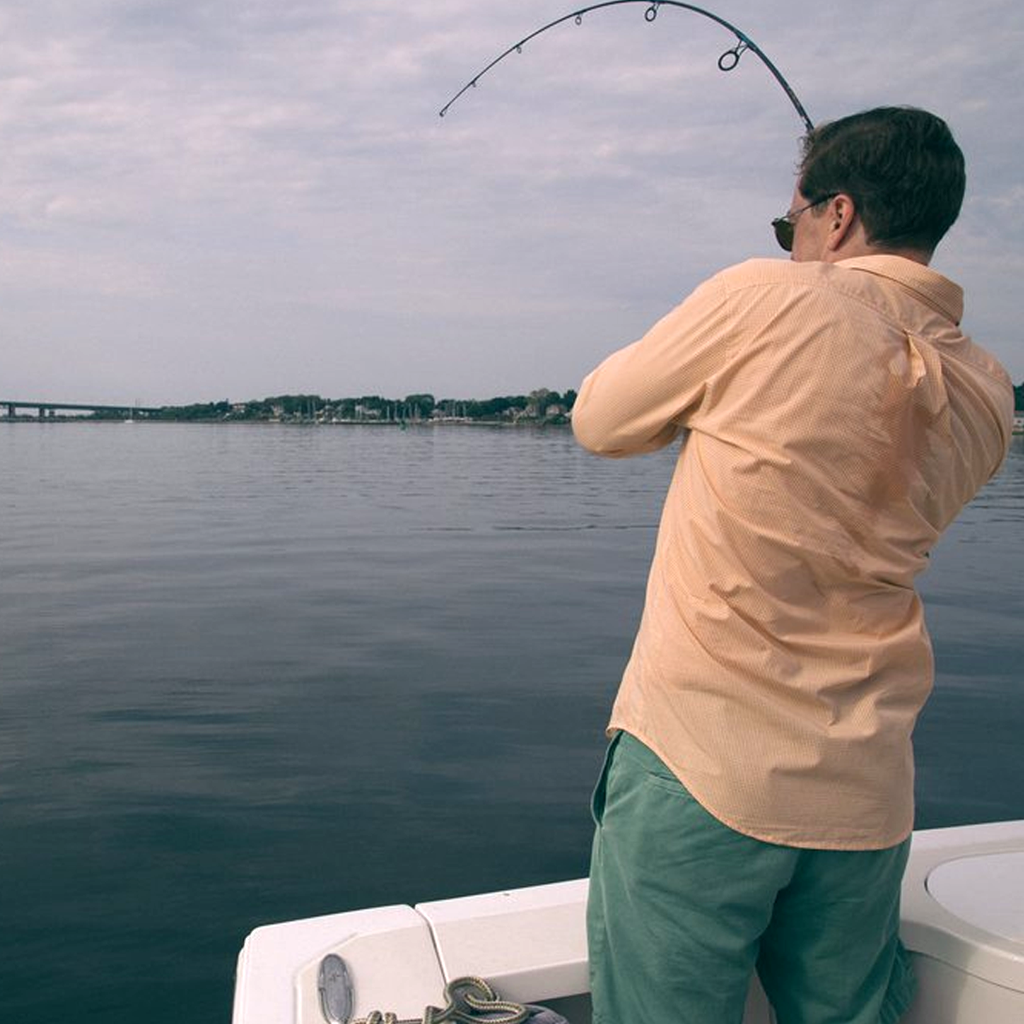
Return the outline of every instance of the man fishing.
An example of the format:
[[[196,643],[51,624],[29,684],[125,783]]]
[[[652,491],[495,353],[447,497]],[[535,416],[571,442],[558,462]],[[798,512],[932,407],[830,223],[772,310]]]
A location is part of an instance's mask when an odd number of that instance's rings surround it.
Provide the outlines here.
[[[594,799],[595,833],[588,914],[594,1020],[603,1024],[739,1024],[753,971],[757,970],[780,1024],[892,1024],[913,1000],[913,975],[898,937],[900,888],[913,824],[912,729],[934,679],[932,651],[914,581],[944,529],[1000,466],[1010,441],[1013,404],[1011,381],[996,360],[961,332],[962,290],[929,267],[933,251],[959,214],[965,183],[963,156],[944,121],[920,109],[880,108],[821,125],[807,134],[790,210],[772,226],[791,260],[750,260],[715,274],[638,341],[606,358],[583,382],[573,413],[575,437],[589,450],[613,458],[649,453],[685,436],[663,510],[641,622],[610,719],[610,747]]]

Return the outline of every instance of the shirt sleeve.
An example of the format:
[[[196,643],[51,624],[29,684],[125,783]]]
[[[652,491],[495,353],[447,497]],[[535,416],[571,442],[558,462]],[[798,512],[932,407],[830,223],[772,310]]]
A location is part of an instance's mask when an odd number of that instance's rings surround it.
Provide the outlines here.
[[[731,336],[728,294],[717,276],[706,282],[655,325],[644,337],[609,356],[584,379],[572,411],[573,430],[580,445],[597,454],[613,458],[649,453],[666,446],[689,424],[694,412],[700,408],[710,378],[721,370],[728,360]]]

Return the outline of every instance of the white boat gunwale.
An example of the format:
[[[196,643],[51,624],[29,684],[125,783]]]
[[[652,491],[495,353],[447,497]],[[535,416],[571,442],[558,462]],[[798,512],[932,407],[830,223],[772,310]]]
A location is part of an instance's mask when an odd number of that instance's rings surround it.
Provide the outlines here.
[[[316,979],[321,959],[332,952],[347,962],[353,981],[353,1016],[363,1017],[373,1010],[392,1010],[402,1019],[420,1018],[426,1005],[443,1005],[444,986],[452,979],[472,974],[485,978],[505,999],[556,1006],[575,1024],[589,1021],[585,916],[586,879],[421,903],[359,910],[256,928],[246,939],[238,960],[233,1024],[323,1024]],[[906,1023],[1008,1024],[1024,1019],[1024,869],[1024,824],[1023,820],[916,831],[903,887],[901,934],[916,963],[921,993]],[[772,1018],[762,991],[754,982],[744,1024],[765,1024]]]

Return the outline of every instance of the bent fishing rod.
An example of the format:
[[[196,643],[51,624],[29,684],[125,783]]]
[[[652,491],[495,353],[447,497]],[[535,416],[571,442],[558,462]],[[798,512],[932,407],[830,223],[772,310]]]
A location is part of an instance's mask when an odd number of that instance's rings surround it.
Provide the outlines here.
[[[744,52],[750,50],[760,59],[784,91],[809,132],[813,131],[814,125],[792,88],[774,64],[749,36],[723,18],[712,12],[698,6],[673,0],[607,0],[578,9],[554,20],[529,34],[496,57],[462,87],[444,106],[438,113],[443,118],[451,106],[468,90],[476,87],[480,79],[499,63],[513,53],[522,53],[524,46],[543,33],[573,19],[578,26],[582,24],[584,15],[605,8],[637,3],[647,4],[643,17],[649,23],[654,22],[661,7],[675,7],[703,16],[717,23],[735,35],[737,44],[722,53],[718,60],[718,68],[724,72],[732,71],[738,64]]]

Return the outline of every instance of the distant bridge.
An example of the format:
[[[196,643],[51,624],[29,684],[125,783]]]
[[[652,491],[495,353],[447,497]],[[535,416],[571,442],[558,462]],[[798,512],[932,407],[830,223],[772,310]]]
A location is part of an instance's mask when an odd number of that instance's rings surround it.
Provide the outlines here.
[[[0,399],[0,409],[6,408],[6,417],[10,419],[17,418],[19,409],[31,409],[36,411],[36,418],[41,420],[55,417],[58,410],[99,414],[121,415],[127,418],[144,417],[160,413],[161,408],[147,407],[135,405],[103,405],[46,401],[20,401]]]

